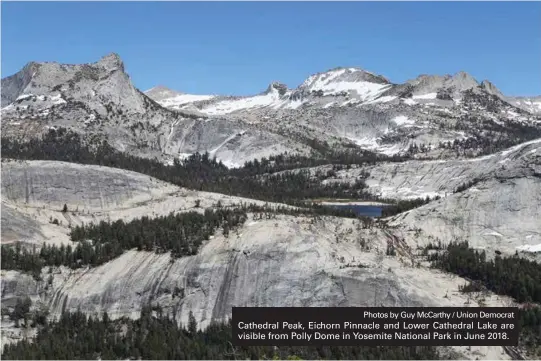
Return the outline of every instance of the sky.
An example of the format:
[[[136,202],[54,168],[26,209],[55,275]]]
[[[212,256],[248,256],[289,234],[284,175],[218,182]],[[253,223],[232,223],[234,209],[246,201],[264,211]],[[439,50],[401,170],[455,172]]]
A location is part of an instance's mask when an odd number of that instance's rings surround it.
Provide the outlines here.
[[[265,90],[272,81],[280,81],[293,88],[299,86],[309,75],[341,66],[359,67],[384,76],[393,82],[400,83],[423,74],[452,74],[465,70],[479,81],[488,79],[507,95],[541,95],[541,2],[1,2],[1,64],[2,78],[15,73],[30,61],[53,61],[70,64],[95,62],[104,55],[114,52],[120,55],[135,86],[144,91],[159,84],[191,94],[252,95]]]

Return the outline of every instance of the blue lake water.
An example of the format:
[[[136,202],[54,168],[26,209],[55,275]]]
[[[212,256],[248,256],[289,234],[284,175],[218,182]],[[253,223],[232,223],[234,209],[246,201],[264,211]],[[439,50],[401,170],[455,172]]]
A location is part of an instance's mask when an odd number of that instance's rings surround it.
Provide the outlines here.
[[[344,209],[349,209],[356,213],[355,214],[359,216],[374,217],[380,217],[382,212],[382,207],[380,206],[362,205],[329,205],[327,206]]]

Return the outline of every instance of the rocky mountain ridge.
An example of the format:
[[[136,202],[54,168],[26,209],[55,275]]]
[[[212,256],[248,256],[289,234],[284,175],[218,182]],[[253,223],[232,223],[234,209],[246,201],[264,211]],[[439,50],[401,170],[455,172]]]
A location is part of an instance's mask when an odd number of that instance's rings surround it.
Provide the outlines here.
[[[423,145],[432,151],[430,156],[449,157],[449,152],[442,150],[441,143],[460,141],[489,142],[508,137],[508,133],[523,125],[539,129],[541,122],[541,113],[537,111],[536,98],[526,98],[520,102],[515,98],[505,96],[494,84],[487,80],[480,82],[464,71],[451,75],[421,75],[402,84],[393,84],[386,78],[358,68],[336,68],[309,76],[298,88],[291,89],[280,83],[281,92],[273,91],[272,83],[265,92],[251,97],[216,97],[179,106],[178,108],[191,109],[210,116],[226,116],[230,118],[247,120],[267,129],[281,133],[299,131],[311,137],[333,143],[348,142],[360,147],[389,155],[407,152],[413,146]],[[479,154],[479,150],[471,149],[471,154]]]
[[[6,136],[32,138],[52,127],[65,127],[89,136],[98,136],[106,139],[119,150],[145,157],[157,158],[167,162],[186,154],[208,151],[227,163],[234,159],[241,164],[256,157],[266,156],[270,153],[303,152],[303,145],[277,134],[256,128],[240,120],[215,119],[211,122],[206,121],[207,117],[191,111],[174,111],[161,106],[134,87],[118,55],[112,53],[95,63],[80,65],[66,65],[55,63],[30,63],[15,75],[2,79],[2,134]]]
[[[214,98],[214,102],[202,102],[195,105],[200,105],[200,109],[207,114],[225,114],[255,107],[269,107],[275,109],[283,108],[295,109],[303,104],[321,106],[309,96],[322,97],[328,96],[349,98],[350,104],[375,103],[386,103],[400,98],[404,99],[411,98],[419,100],[428,100],[432,99],[461,101],[463,91],[472,90],[496,96],[512,105],[521,108],[531,102],[534,106],[522,109],[536,114],[538,97],[507,97],[492,83],[487,80],[479,82],[466,72],[461,71],[453,75],[431,75],[423,74],[402,84],[393,84],[386,78],[359,68],[346,68],[341,67],[312,75],[296,88],[290,90],[285,84],[273,82],[262,95],[268,95],[274,84],[279,84],[281,91],[280,96],[272,102],[270,98],[265,102],[256,103],[248,101],[254,97],[230,97],[232,101],[246,103],[235,106],[231,103],[229,108],[216,106],[212,108],[211,104],[218,102],[224,103],[228,97],[207,96],[211,99]],[[145,93],[158,102],[162,101],[166,98],[173,98],[175,94],[169,97],[161,95],[157,96],[153,95],[153,88]],[[326,102],[322,107],[330,107],[333,102]],[[518,99],[523,99],[523,106],[518,106]],[[302,104],[294,104],[299,100],[305,100]],[[413,105],[411,101],[405,104]],[[198,95],[193,97],[203,97]]]
[[[134,87],[118,54],[109,54],[94,64],[70,65],[54,63],[30,63],[19,72],[2,80],[2,131],[4,136],[29,137],[38,135],[49,128],[60,126],[72,129],[86,135],[105,138],[119,150],[168,162],[196,152],[209,152],[230,167],[239,167],[246,161],[287,152],[307,155],[314,151],[313,140],[339,150],[361,148],[388,155],[407,153],[416,156],[412,149],[423,144],[424,156],[443,158],[461,156],[463,152],[450,152],[442,143],[467,142],[469,155],[482,154],[503,140],[513,145],[534,138],[541,129],[541,117],[516,105],[536,110],[535,100],[510,101],[489,81],[478,82],[465,72],[444,76],[422,75],[403,84],[394,84],[384,77],[358,68],[337,68],[310,76],[299,87],[292,89],[276,81],[258,95],[248,97],[183,94],[160,86],[143,93]]]

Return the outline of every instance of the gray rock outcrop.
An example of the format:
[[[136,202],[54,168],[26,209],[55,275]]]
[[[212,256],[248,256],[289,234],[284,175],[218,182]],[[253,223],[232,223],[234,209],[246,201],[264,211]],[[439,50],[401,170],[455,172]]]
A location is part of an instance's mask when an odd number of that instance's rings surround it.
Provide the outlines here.
[[[541,212],[541,139],[518,145],[507,150],[491,155],[464,160],[407,161],[409,162],[380,164],[366,169],[356,169],[339,171],[336,179],[328,181],[352,182],[359,176],[361,171],[368,171],[370,175],[367,180],[370,192],[389,198],[408,199],[441,196],[440,200],[392,217],[390,224],[396,227],[398,233],[408,241],[412,247],[422,246],[429,242],[438,239],[444,242],[468,240],[472,246],[492,251],[499,250],[508,254],[513,254],[518,251],[538,248],[541,243],[541,223],[538,216]],[[417,228],[424,232],[416,236]],[[456,192],[462,187],[462,191]]]

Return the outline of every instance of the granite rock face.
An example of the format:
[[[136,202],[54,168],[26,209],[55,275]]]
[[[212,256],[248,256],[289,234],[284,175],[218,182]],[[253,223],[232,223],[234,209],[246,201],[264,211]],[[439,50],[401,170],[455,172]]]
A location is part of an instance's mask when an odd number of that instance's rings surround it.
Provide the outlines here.
[[[197,255],[172,260],[169,254],[157,254],[132,250],[97,268],[72,270],[65,268],[43,269],[41,281],[15,271],[2,271],[1,293],[3,305],[13,305],[19,297],[30,296],[35,306],[48,309],[54,319],[64,310],[81,310],[88,314],[99,314],[105,311],[113,318],[124,316],[137,318],[144,303],[160,304],[167,314],[186,324],[190,310],[203,328],[213,320],[222,320],[230,318],[232,306],[459,306],[477,303],[457,290],[466,280],[433,270],[415,261],[415,247],[398,239],[400,227],[363,229],[358,220],[329,217],[298,217],[278,215],[276,219],[255,220],[250,214],[247,223],[226,237],[218,233],[203,245]],[[127,221],[134,218],[195,210],[195,200],[200,200],[200,209],[212,207],[219,201],[225,206],[244,202],[265,203],[246,199],[183,189],[140,174],[112,168],[45,161],[4,161],[2,165],[2,229],[15,229],[13,240],[22,238],[26,227],[20,226],[20,222],[29,222],[36,227],[33,243],[39,246],[43,241],[69,244],[69,225],[120,219]],[[14,341],[22,337],[19,330],[5,323],[2,343]],[[509,300],[488,294],[483,301],[490,305],[505,305]],[[480,356],[491,359],[503,357],[500,349],[497,354],[483,349]],[[390,242],[396,246],[397,256],[387,256],[385,250]],[[61,225],[49,224],[52,216],[63,220]],[[70,209],[66,214],[60,211],[64,203]]]
[[[221,320],[230,315],[232,306],[330,306],[369,305],[376,301],[388,305],[419,305],[433,303],[423,289],[408,289],[414,285],[404,285],[400,276],[392,272],[392,268],[401,268],[400,263],[393,259],[384,260],[383,251],[385,236],[377,232],[371,238],[372,252],[362,252],[357,236],[347,231],[356,227],[350,220],[324,219],[314,223],[308,218],[280,217],[275,220],[249,221],[243,229],[227,238],[217,235],[202,248],[197,256],[182,258],[171,263],[170,255],[160,255],[144,252],[129,251],[117,259],[95,269],[70,271],[64,269],[55,274],[52,290],[47,291],[40,296],[53,314],[58,314],[64,309],[80,309],[90,314],[105,311],[114,316],[137,316],[142,305],[149,301],[158,302],[169,312],[174,312],[181,322],[187,321],[188,311],[192,311],[204,327],[212,320]],[[21,295],[32,290],[44,291],[32,278],[11,277],[9,272],[3,282],[4,294]],[[367,268],[358,268],[359,263]]]
[[[518,250],[533,249],[541,243],[541,223],[538,218],[541,213],[541,139],[524,143],[493,155],[463,160],[415,161],[381,164],[365,169],[356,169],[339,171],[336,178],[327,181],[354,182],[363,170],[371,173],[367,180],[369,191],[385,197],[403,199],[440,196],[441,199],[391,218],[390,224],[397,227],[397,232],[414,246],[425,244],[436,239],[446,242],[457,240],[467,240],[474,246],[492,251],[497,250],[511,254]],[[423,231],[420,236],[415,236],[417,228]],[[466,189],[457,192],[461,187]]]
[[[150,301],[161,304],[169,314],[174,313],[180,322],[187,322],[189,311],[193,312],[203,328],[213,320],[222,320],[230,316],[232,306],[382,306],[462,305],[467,299],[456,290],[463,280],[424,268],[413,267],[400,257],[384,256],[387,237],[383,231],[349,232],[357,227],[351,220],[328,218],[316,221],[309,219],[282,216],[275,220],[249,221],[244,228],[226,238],[219,234],[209,241],[196,256],[182,258],[172,262],[169,255],[161,255],[145,252],[130,251],[118,258],[97,268],[72,271],[64,268],[55,270],[52,286],[45,290],[45,281],[37,282],[31,277],[11,271],[3,273],[2,297],[9,299],[30,295],[38,303],[45,304],[54,316],[65,310],[81,310],[92,315],[107,311],[111,317],[125,316],[137,317],[141,306]],[[368,240],[363,249],[359,236]],[[47,280],[48,275],[45,269],[42,277]],[[445,299],[447,291],[452,296]]]
[[[167,215],[172,212],[176,212],[213,207],[220,201],[224,206],[243,203],[265,204],[264,202],[214,193],[200,192],[184,189],[142,174],[114,168],[53,161],[25,161],[3,160],[1,185],[2,199],[2,242],[22,240],[28,243],[40,244],[45,241],[59,244],[69,242],[69,226],[85,224],[102,220],[128,220],[145,216]],[[200,203],[200,208],[195,207],[196,201]],[[65,204],[68,211],[62,212]],[[54,219],[60,224],[51,224]]]
[[[118,169],[96,166],[83,166],[72,163],[49,161],[4,161],[2,165],[2,200],[16,204],[22,204],[35,207],[48,206],[46,208],[62,210],[64,204],[68,204],[68,209],[74,211],[76,207],[87,210],[108,210],[151,199],[164,191],[177,188],[140,173],[122,171]],[[131,203],[125,204],[128,199]]]

